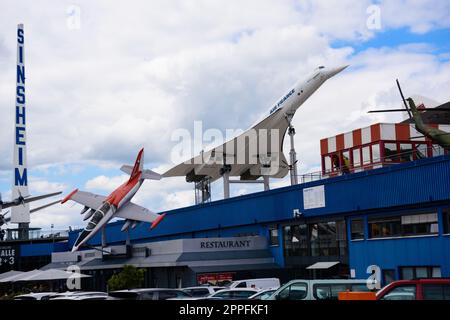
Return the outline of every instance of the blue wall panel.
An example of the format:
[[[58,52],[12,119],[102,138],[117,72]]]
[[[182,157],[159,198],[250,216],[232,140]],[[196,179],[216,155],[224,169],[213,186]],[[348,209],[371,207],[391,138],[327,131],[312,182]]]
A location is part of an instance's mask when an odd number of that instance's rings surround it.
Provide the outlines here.
[[[130,233],[132,241],[142,240],[178,238],[187,234],[212,230],[220,230],[232,227],[255,225],[263,223],[271,223],[291,219],[294,208],[299,210],[307,217],[336,214],[355,214],[369,210],[417,204],[425,204],[431,201],[450,200],[450,155],[447,155],[359,173],[332,178],[319,181],[236,197],[230,199],[215,201],[210,203],[168,211],[167,215],[157,228],[149,231],[149,224],[143,223]],[[325,184],[326,207],[322,208],[303,210],[303,188],[315,186]],[[108,224],[107,229],[107,239],[111,242],[125,241],[127,234],[120,231],[124,221],[119,221]],[[101,240],[100,232],[90,241],[91,245],[100,244]],[[76,238],[76,234],[71,234],[69,244],[72,245]]]
[[[132,242],[159,241],[173,239],[197,237],[225,237],[248,233],[260,234],[268,237],[268,226],[290,220],[294,209],[299,209],[306,218],[334,215],[347,216],[360,216],[367,220],[368,215],[394,212],[401,213],[410,207],[415,208],[435,206],[440,201],[440,205],[450,205],[450,155],[447,155],[344,176],[337,177],[314,182],[246,195],[220,201],[168,211],[165,219],[153,230],[149,231],[149,224],[142,224],[130,233]],[[450,255],[445,254],[449,252],[450,236],[439,236],[402,239],[351,241],[349,245],[350,268],[356,268],[357,276],[366,278],[366,267],[375,263],[385,269],[403,265],[417,266],[424,265],[438,265],[442,267],[442,274],[450,277]],[[303,210],[303,188],[325,185],[325,208]],[[124,243],[127,234],[120,231],[124,221],[117,221],[107,225],[106,230],[108,243]],[[280,246],[269,248],[277,263],[284,266],[282,235],[281,226],[279,230]],[[101,241],[101,232],[90,241],[90,245],[99,245]],[[72,246],[77,236],[76,231],[70,234],[69,246]]]
[[[350,267],[356,270],[356,277],[361,278],[367,278],[366,270],[369,265],[377,265],[383,269],[395,269],[398,273],[398,267],[403,266],[441,266],[442,277],[450,277],[450,255],[447,254],[450,248],[450,236],[433,236],[431,237],[422,237],[398,239],[382,239],[376,240],[354,241],[350,241]]]
[[[67,242],[57,242],[55,243],[42,243],[24,244],[20,246],[20,255],[23,256],[40,256],[51,255],[52,252],[59,252],[68,251],[69,247]]]

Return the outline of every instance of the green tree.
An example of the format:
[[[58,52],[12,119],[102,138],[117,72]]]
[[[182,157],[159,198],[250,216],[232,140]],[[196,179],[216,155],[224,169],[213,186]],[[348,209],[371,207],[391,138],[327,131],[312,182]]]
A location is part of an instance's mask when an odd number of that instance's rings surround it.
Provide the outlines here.
[[[120,273],[113,275],[108,281],[108,286],[110,291],[136,288],[141,286],[144,280],[145,269],[137,268],[131,265],[125,265],[123,269]]]

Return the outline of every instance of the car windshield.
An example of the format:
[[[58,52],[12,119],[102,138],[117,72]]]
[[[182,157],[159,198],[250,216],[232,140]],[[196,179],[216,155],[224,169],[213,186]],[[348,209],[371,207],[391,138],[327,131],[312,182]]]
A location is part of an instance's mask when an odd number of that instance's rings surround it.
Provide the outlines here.
[[[109,296],[117,299],[132,300],[137,300],[138,294],[139,293],[133,292],[112,292],[108,294],[110,295]]]

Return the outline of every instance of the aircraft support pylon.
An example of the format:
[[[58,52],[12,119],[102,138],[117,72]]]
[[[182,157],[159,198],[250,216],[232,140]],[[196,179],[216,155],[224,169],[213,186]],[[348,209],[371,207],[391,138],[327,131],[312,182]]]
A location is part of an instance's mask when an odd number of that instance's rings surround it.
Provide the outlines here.
[[[293,117],[289,116],[285,116],[289,124],[288,131],[288,133],[290,137],[290,162],[289,166],[290,170],[291,185],[295,185],[298,184],[297,162],[296,155],[294,140],[295,133],[296,133],[291,121]]]

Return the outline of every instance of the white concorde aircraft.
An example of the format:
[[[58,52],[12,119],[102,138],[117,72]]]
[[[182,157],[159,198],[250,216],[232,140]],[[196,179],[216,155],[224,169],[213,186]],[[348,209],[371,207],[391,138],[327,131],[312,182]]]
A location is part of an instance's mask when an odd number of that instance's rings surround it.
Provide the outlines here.
[[[300,81],[293,85],[270,109],[267,116],[240,135],[225,143],[173,167],[162,175],[164,177],[185,176],[187,182],[198,182],[206,178],[214,181],[222,176],[224,168],[229,171],[229,176],[240,176],[240,180],[255,180],[264,175],[277,178],[284,178],[289,172],[286,159],[283,153],[283,141],[290,122],[296,111],[324,82],[344,70],[348,66],[343,66],[335,68],[328,68],[320,65],[306,81]],[[250,131],[256,132],[256,140],[251,141]],[[261,144],[261,137],[265,135],[266,144]],[[267,156],[271,157],[268,165]],[[242,155],[245,155],[243,160]]]

